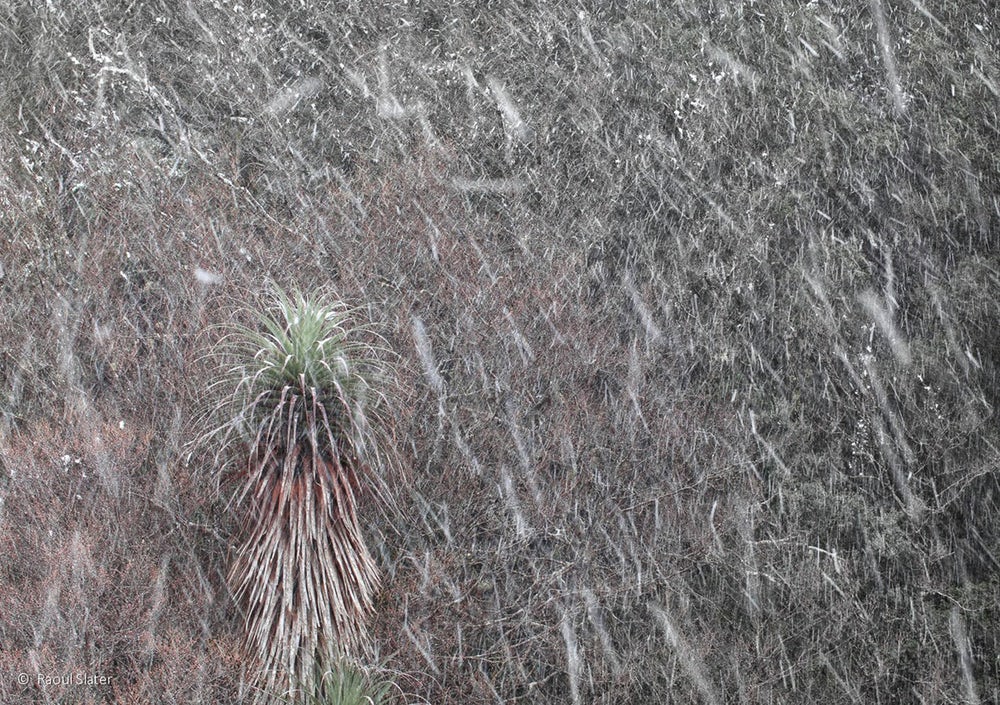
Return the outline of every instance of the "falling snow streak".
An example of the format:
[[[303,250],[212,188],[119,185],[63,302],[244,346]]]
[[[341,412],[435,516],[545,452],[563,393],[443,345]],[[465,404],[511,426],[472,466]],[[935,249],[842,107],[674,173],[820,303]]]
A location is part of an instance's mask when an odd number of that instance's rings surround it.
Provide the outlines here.
[[[897,116],[902,116],[906,110],[906,96],[903,90],[897,68],[893,44],[883,6],[882,0],[870,0],[871,10],[875,18],[877,37],[881,50],[886,72],[888,87],[894,110]]]

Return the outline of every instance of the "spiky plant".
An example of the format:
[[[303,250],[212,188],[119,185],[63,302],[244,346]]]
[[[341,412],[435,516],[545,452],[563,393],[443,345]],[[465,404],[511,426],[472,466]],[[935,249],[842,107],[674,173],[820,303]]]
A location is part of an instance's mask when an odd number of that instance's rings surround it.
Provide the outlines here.
[[[347,326],[351,311],[339,303],[297,293],[289,297],[277,290],[270,308],[255,318],[258,327],[233,326],[222,347],[237,358],[229,377],[228,420],[221,428],[224,438],[241,441],[243,458],[226,475],[237,484],[232,500],[242,519],[242,535],[229,572],[230,589],[244,612],[247,649],[260,659],[263,692],[308,695],[317,689],[316,677],[345,655],[365,651],[367,641],[366,622],[379,581],[375,564],[366,546],[356,510],[362,482],[380,487],[372,469],[381,466],[378,409],[384,400],[379,390],[385,368],[374,363],[380,349],[353,339]]]
[[[380,677],[371,670],[362,668],[346,660],[342,660],[323,673],[319,678],[319,686],[307,700],[307,705],[387,705],[398,698],[399,689],[393,680]]]

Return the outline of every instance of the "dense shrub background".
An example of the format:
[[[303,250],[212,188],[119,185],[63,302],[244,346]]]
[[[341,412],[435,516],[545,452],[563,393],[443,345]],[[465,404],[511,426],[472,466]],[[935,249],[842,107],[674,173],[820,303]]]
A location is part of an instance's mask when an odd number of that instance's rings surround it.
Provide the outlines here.
[[[0,390],[0,701],[246,703],[247,666],[238,658],[239,620],[223,584],[232,526],[210,477],[213,449],[192,444],[215,370],[202,359],[215,325],[258,298],[268,278],[288,287],[334,286],[350,304],[362,306],[402,360],[394,431],[403,467],[390,478],[401,512],[389,518],[369,507],[369,539],[386,577],[375,633],[381,659],[413,703],[984,702],[1000,700],[1000,524],[997,520],[1000,243],[998,12],[991,2],[561,2],[11,3],[0,11]],[[107,675],[110,686],[19,686],[19,673]]]

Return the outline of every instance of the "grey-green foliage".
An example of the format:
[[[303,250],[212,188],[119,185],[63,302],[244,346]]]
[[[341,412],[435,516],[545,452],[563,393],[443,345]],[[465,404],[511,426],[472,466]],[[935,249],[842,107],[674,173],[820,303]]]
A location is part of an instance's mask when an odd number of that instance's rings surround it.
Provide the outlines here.
[[[262,312],[248,312],[252,324],[231,323],[214,352],[228,370],[212,388],[222,400],[212,411],[219,422],[210,434],[223,436],[223,448],[233,443],[249,443],[252,447],[287,446],[290,440],[309,442],[322,452],[348,454],[364,464],[376,468],[385,465],[386,441],[381,437],[387,427],[385,387],[390,383],[389,352],[382,344],[369,342],[379,337],[365,326],[351,323],[355,313],[337,299],[319,294],[286,293],[274,286],[268,307]],[[315,427],[297,422],[300,415],[317,416],[327,434],[314,435]],[[378,475],[369,478],[377,488],[383,487]]]
[[[305,700],[310,705],[387,705],[397,699],[398,689],[393,680],[379,677],[371,670],[346,661],[341,660],[319,677],[316,691]]]

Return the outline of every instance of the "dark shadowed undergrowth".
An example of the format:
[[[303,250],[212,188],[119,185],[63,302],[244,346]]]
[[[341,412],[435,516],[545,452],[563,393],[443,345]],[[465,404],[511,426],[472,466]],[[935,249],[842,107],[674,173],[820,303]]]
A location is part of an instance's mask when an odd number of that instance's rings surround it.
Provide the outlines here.
[[[203,355],[221,326],[247,320],[271,280],[286,291],[334,290],[400,361],[385,413],[400,467],[383,481],[394,511],[359,493],[359,526],[380,576],[363,670],[391,701],[447,703],[982,703],[1000,700],[1000,543],[997,430],[1000,186],[997,167],[998,16],[990,3],[933,2],[501,4],[482,12],[460,3],[371,3],[334,11],[256,1],[233,5],[18,4],[0,14],[0,274],[0,702],[251,703],[259,674],[241,650],[243,612],[225,579],[242,534],[214,477],[216,449],[192,443],[220,368]],[[62,684],[61,674],[103,676],[107,683]]]

